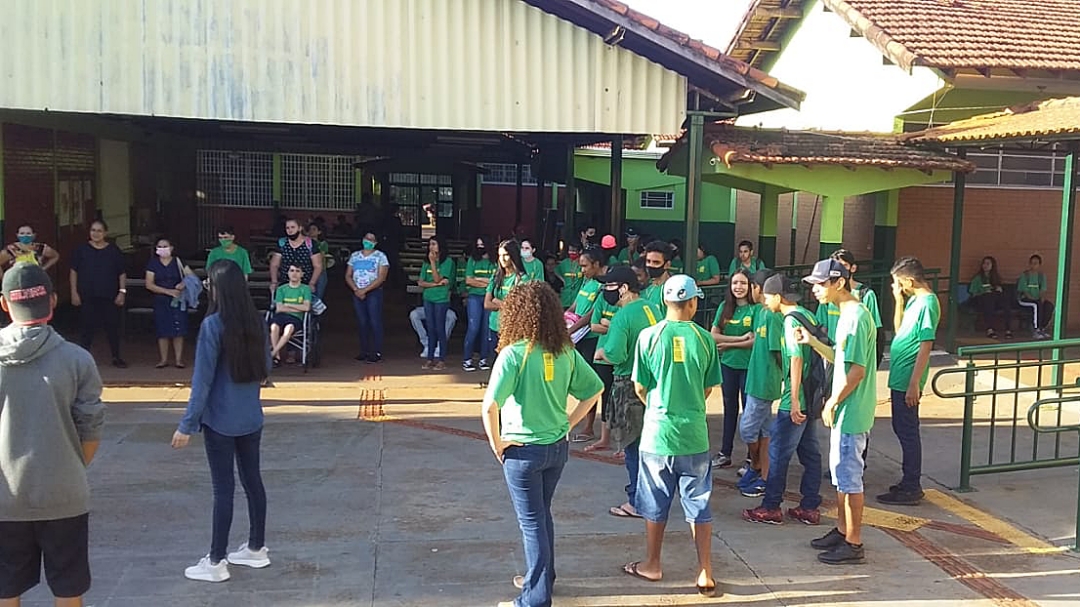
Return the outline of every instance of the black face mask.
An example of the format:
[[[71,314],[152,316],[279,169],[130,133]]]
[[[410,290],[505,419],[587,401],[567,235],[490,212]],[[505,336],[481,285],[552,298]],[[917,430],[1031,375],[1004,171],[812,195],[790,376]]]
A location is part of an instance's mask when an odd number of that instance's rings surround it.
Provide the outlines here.
[[[618,289],[614,290],[603,290],[603,297],[606,303],[611,306],[616,306],[620,299],[620,293]]]
[[[486,253],[486,249],[482,247],[474,248],[472,255],[473,259],[478,261],[481,260]]]
[[[300,238],[302,233],[298,232],[297,233],[289,235],[288,236],[289,239],[294,241]]]
[[[650,278],[655,279],[661,277],[665,273],[666,269],[662,267],[647,267],[646,269],[647,273]]]

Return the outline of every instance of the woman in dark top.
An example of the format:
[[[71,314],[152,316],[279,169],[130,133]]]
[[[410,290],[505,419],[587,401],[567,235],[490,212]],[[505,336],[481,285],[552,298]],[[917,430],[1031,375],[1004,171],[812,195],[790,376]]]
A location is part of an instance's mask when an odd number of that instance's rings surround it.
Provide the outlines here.
[[[180,260],[173,255],[173,247],[169,239],[163,238],[157,241],[155,256],[147,265],[145,280],[146,288],[154,294],[153,315],[158,344],[160,359],[155,368],[164,368],[168,365],[169,344],[172,343],[176,368],[184,368],[183,359],[184,338],[187,333],[187,314],[181,305],[181,293],[184,289],[183,278],[183,271]]]
[[[108,228],[104,221],[96,220],[90,226],[89,241],[76,249],[73,254],[69,278],[72,305],[80,309],[81,331],[80,344],[89,351],[98,328],[104,328],[110,347],[113,366],[126,369],[127,365],[120,355],[120,316],[126,300],[126,282],[125,259],[119,248],[106,240]]]
[[[264,322],[254,305],[240,267],[228,260],[218,260],[208,268],[210,305],[198,336],[191,393],[186,411],[172,440],[173,448],[186,447],[192,434],[202,431],[213,487],[213,510],[212,541],[209,554],[184,572],[187,578],[200,581],[219,582],[230,579],[227,563],[255,568],[266,568],[270,563],[264,541],[267,503],[260,470],[260,447],[263,422],[260,388],[269,371],[269,344]],[[234,459],[248,503],[249,537],[235,552],[226,554],[233,512],[234,480]]]

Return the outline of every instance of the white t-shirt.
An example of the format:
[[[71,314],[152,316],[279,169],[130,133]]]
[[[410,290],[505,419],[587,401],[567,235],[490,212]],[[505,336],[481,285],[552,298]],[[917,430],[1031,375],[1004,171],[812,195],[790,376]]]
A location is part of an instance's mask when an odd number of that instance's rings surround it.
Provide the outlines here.
[[[376,250],[366,257],[361,251],[357,251],[351,254],[348,264],[353,277],[354,282],[358,288],[365,288],[377,280],[380,268],[389,266],[388,259],[382,251]]]

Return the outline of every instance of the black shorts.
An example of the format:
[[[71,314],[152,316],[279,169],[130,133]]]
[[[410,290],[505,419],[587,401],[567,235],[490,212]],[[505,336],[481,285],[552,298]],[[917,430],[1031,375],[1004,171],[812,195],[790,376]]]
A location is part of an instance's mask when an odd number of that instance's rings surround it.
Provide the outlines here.
[[[287,325],[291,325],[294,327],[294,331],[299,331],[302,327],[302,320],[288,313],[275,313],[271,319],[271,324],[277,324],[283,331]]]
[[[47,584],[55,597],[72,598],[84,595],[92,585],[88,557],[88,513],[73,518],[39,521],[0,522],[0,598],[6,599],[19,597],[38,584],[43,560]]]

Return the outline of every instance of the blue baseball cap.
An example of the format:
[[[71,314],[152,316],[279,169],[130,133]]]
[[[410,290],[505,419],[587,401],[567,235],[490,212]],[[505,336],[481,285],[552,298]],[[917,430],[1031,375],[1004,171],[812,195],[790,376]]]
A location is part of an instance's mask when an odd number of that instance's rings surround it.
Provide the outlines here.
[[[704,294],[693,278],[684,274],[681,274],[670,277],[665,283],[663,289],[663,298],[665,301],[678,302],[688,301],[696,297],[703,298]]]

